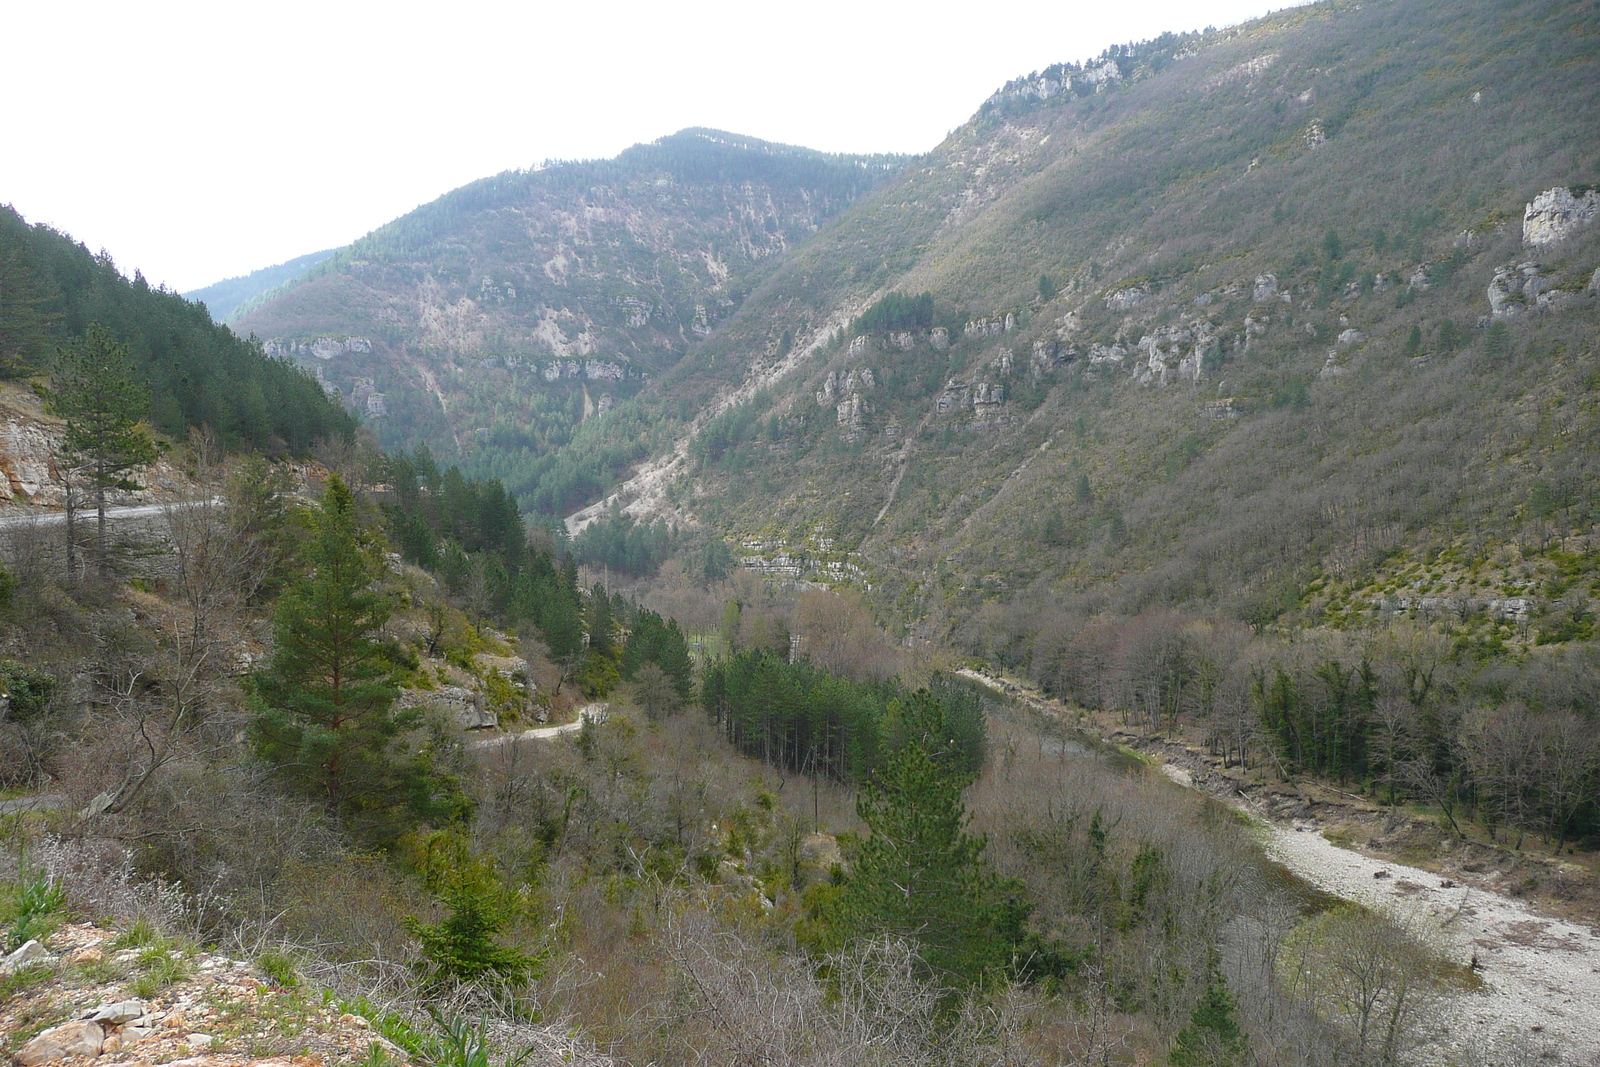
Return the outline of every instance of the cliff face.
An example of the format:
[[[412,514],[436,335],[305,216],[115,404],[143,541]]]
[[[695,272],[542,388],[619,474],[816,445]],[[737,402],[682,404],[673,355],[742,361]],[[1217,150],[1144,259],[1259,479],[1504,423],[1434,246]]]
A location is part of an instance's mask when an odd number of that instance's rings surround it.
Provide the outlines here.
[[[58,464],[62,430],[62,421],[45,411],[43,402],[31,389],[13,382],[0,382],[0,510],[12,507],[60,508],[65,504],[65,492]],[[150,467],[133,471],[133,478],[145,488],[138,491],[112,491],[107,498],[117,505],[155,503],[184,491],[188,483],[184,474],[163,458]]]
[[[644,459],[610,499],[635,514],[706,522],[736,543],[797,544],[826,527],[896,614],[954,628],[1026,590],[1046,602],[1081,596],[1126,607],[1198,601],[1269,615],[1354,575],[1398,545],[1468,525],[1493,544],[1561,516],[1580,532],[1595,506],[1593,453],[1577,444],[1595,429],[1585,362],[1595,350],[1600,227],[1590,223],[1595,162],[1577,148],[1600,117],[1600,55],[1569,5],[1533,0],[1515,4],[1311,4],[1231,30],[1135,46],[1017,80],[994,95],[971,121],[797,249],[705,343],[627,408],[638,423],[672,428],[671,445]],[[933,295],[932,313],[907,329],[858,327],[856,318],[889,293]],[[604,426],[586,426],[563,456],[577,463],[612,444]]]
[[[388,444],[424,441],[446,455],[471,450],[481,434],[498,431],[527,447],[543,447],[552,431],[563,440],[575,418],[565,411],[566,397],[583,383],[596,383],[615,399],[631,395],[647,377],[661,373],[729,316],[782,256],[899,165],[890,157],[834,157],[698,129],[631,149],[613,160],[505,174],[463,188],[373,233],[318,267],[297,284],[240,317],[234,328],[264,338],[269,352],[300,360],[348,398],[361,377],[386,398],[384,414],[365,409]],[[563,412],[547,412],[538,429],[528,426],[528,408],[550,405]]]

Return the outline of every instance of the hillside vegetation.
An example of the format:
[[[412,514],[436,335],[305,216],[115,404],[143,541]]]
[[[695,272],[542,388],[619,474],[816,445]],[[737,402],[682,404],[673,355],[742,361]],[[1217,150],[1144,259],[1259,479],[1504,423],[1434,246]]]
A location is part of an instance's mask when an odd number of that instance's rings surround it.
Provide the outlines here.
[[[898,156],[834,156],[697,128],[631,148],[611,160],[556,163],[477,181],[386,225],[239,313],[234,328],[267,339],[269,350],[295,355],[374,417],[374,426],[384,444],[408,447],[421,443],[473,472],[535,487],[546,472],[545,457],[566,443],[579,423],[634,393],[730,315],[784,254],[900,165]],[[572,493],[553,489],[561,507]]]
[[[59,349],[82,340],[96,323],[107,328],[112,339],[128,347],[135,371],[152,393],[150,421],[156,429],[181,440],[192,426],[209,426],[227,446],[244,446],[275,455],[306,452],[320,438],[349,438],[355,422],[310,377],[288,362],[267,357],[256,343],[243,340],[213,320],[205,308],[163,288],[152,288],[138,272],[128,280],[106,254],[95,255],[67,236],[41,224],[30,226],[12,208],[0,205],[0,375],[22,378],[46,372]]]
[[[329,249],[296,257],[279,264],[253,271],[248,274],[225,279],[183,294],[188,300],[205,304],[215,320],[219,322],[229,322],[243,308],[276,289],[290,283],[314,266],[334,254],[335,250]]]

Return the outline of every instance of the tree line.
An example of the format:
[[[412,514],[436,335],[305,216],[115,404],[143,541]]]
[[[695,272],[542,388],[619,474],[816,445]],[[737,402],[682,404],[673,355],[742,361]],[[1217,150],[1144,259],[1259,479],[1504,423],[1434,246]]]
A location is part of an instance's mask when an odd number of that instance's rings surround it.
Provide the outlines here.
[[[30,226],[14,209],[0,204],[0,377],[28,377],[48,370],[59,351],[100,344],[91,335],[97,326],[106,340],[126,348],[134,375],[151,396],[147,418],[154,429],[181,441],[191,426],[209,425],[227,447],[251,447],[273,456],[305,453],[318,438],[350,438],[356,426],[348,411],[325,395],[317,381],[289,363],[267,357],[253,340],[243,340],[212,320],[206,308],[162,287],[152,287],[137,271],[131,280],[122,275],[108,254],[94,255],[64,234],[41,224]]]
[[[1594,718],[1600,703],[1600,651],[1579,644],[1522,658],[1473,663],[1436,632],[1403,624],[1373,635],[1299,634],[1292,640],[1251,633],[1246,627],[1168,610],[1151,610],[1136,616],[1101,616],[1074,629],[1045,632],[1033,645],[1032,668],[1047,691],[1097,709],[1113,711],[1156,732],[1195,727],[1229,764],[1266,765],[1286,778],[1305,774],[1364,789],[1387,804],[1413,802],[1432,806],[1455,831],[1469,818],[1520,846],[1525,833],[1540,833],[1558,852],[1568,841],[1600,833],[1600,742]]]
[[[856,681],[820,668],[803,658],[790,662],[768,650],[755,647],[714,662],[705,669],[702,685],[702,704],[718,729],[739,751],[784,769],[851,782],[864,781],[902,739],[895,735],[901,711],[912,696],[899,681]],[[971,774],[981,767],[985,751],[982,700],[971,689],[946,679],[936,679],[923,696],[941,714],[940,727],[955,766]]]

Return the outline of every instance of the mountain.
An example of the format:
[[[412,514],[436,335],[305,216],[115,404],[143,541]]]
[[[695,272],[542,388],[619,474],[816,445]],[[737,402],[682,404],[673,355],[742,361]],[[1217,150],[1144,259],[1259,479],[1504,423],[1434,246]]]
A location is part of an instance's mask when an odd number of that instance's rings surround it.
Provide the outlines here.
[[[282,263],[259,269],[248,274],[229,278],[183,294],[186,299],[205,304],[216,321],[226,323],[238,314],[245,312],[263,298],[334,254],[334,248],[293,258]]]
[[[943,144],[894,175],[790,254],[706,340],[634,401],[582,428],[537,477],[509,482],[527,505],[559,511],[619,478],[620,488],[568,522],[574,529],[609,509],[706,528],[741,548],[746,565],[770,574],[858,582],[913,633],[949,637],[1004,663],[1038,663],[1047,634],[1097,612],[1180,605],[1264,624],[1283,617],[1344,623],[1454,596],[1491,644],[1521,620],[1560,565],[1538,555],[1553,545],[1596,570],[1591,525],[1600,515],[1594,367],[1600,234],[1592,131],[1600,126],[1600,24],[1593,3],[1319,3],[1236,27],[1115,48],[1088,64],[1064,64],[1007,84]]]
[[[503,173],[454,191],[343,249],[237,319],[235,329],[267,339],[267,351],[301,359],[369,415],[386,445],[424,444],[480,473],[515,475],[567,441],[575,425],[633,394],[731,315],[786,254],[903,163],[897,156],[834,156],[710,130],[694,129],[626,150],[613,160],[551,164],[531,171]]]
[[[209,425],[228,447],[257,449],[275,456],[306,453],[318,438],[351,436],[355,427],[348,413],[330,399],[311,377],[213,321],[206,308],[162,287],[151,287],[138,271],[129,280],[108,256],[91,254],[84,245],[43,224],[30,225],[11,207],[0,204],[0,377],[30,377],[45,371],[56,348],[82,338],[94,322],[108,327],[115,339],[128,346],[135,368],[151,389],[150,423],[159,431],[181,439],[191,426]]]

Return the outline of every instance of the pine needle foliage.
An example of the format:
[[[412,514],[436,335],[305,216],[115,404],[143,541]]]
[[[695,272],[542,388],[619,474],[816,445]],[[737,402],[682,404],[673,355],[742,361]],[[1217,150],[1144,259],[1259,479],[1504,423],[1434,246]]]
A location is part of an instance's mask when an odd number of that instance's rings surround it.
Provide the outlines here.
[[[383,572],[379,546],[357,522],[354,497],[338,476],[331,478],[304,549],[305,573],[280,596],[274,618],[275,648],[269,664],[252,679],[260,707],[252,729],[255,751],[300,790],[321,798],[334,816],[355,821],[355,828],[384,838],[405,821],[445,815],[458,804],[458,790],[439,792],[427,753],[402,751],[404,735],[421,724],[417,712],[396,710],[398,669],[380,636],[392,610],[389,597],[376,585]]]

